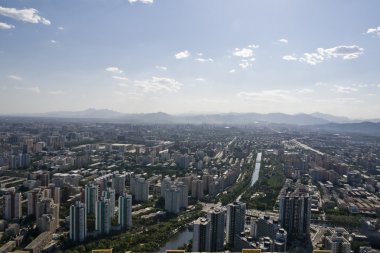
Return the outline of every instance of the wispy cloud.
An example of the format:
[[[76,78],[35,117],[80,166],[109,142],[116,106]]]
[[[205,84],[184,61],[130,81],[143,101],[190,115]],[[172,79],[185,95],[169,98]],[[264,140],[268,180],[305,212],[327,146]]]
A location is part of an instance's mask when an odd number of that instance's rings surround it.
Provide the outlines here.
[[[338,93],[343,93],[347,94],[351,93],[359,91],[357,90],[359,89],[354,87],[348,86],[334,85],[333,91],[337,92]]]
[[[374,28],[370,28],[367,30],[367,34],[371,34],[373,35],[380,36],[380,26]]]
[[[247,100],[250,100],[258,102],[269,102],[273,103],[282,102],[288,102],[290,103],[299,101],[303,99],[304,98],[299,96],[302,95],[309,94],[314,92],[314,90],[307,88],[303,88],[305,89],[299,89],[285,90],[279,89],[269,90],[265,90],[257,92],[248,92],[244,91],[237,93],[237,96]]]
[[[41,23],[45,25],[49,25],[52,23],[48,20],[38,15],[38,10],[32,8],[24,9],[20,9],[1,7],[0,5],[0,15],[1,15],[21,21],[31,23],[38,24],[36,23]]]
[[[64,27],[63,26],[59,26],[58,29],[62,31],[63,29],[64,31]]]
[[[263,90],[265,91],[255,92],[238,92],[237,96],[248,100],[252,100],[262,102],[270,102],[287,101],[291,101],[295,98],[291,95],[290,91],[284,90]]]
[[[22,77],[15,75],[9,75],[8,78],[14,80],[19,81],[23,79]]]
[[[164,71],[166,71],[168,68],[164,66],[156,66],[157,69]]]
[[[53,91],[49,91],[48,94],[53,95],[60,95],[65,93],[61,90],[55,90]]]
[[[294,61],[298,60],[299,62],[306,63],[310,65],[316,65],[325,61],[332,58],[339,58],[345,60],[350,60],[358,58],[364,51],[364,49],[356,45],[347,46],[345,45],[340,45],[335,47],[324,49],[326,48],[317,48],[316,52],[310,53],[304,53],[302,57],[298,57],[294,55],[287,55],[283,56],[283,59],[289,61]]]
[[[180,52],[176,54],[175,53],[175,58],[178,59],[184,59],[190,57],[191,53],[187,50],[185,50]]]
[[[145,4],[153,4],[154,2],[154,0],[128,0],[130,4],[131,3],[138,3],[139,2]]]
[[[49,41],[53,44],[56,44],[58,42],[55,40],[51,40]]]
[[[296,61],[299,59],[293,55],[286,55],[282,57],[283,60],[290,61]]]
[[[119,76],[112,76],[113,79],[122,81],[126,81],[129,79],[127,77]]]
[[[206,80],[205,79],[200,77],[201,78],[196,78],[195,80],[199,82],[205,82]]]
[[[241,48],[235,48],[234,52],[233,53],[234,56],[245,58],[248,58],[253,56],[253,50],[250,48],[245,48],[239,49]]]
[[[16,26],[12,25],[6,23],[0,22],[0,29],[14,29],[15,27]]]
[[[195,61],[202,62],[212,62],[215,61],[211,58],[196,58]]]
[[[40,94],[41,92],[40,88],[38,86],[32,87],[22,87],[16,86],[15,88],[16,90],[20,90],[29,91],[36,94]]]
[[[135,81],[134,84],[137,87],[142,88],[143,92],[149,93],[170,92],[177,92],[183,85],[183,84],[175,80],[175,79],[163,77],[157,77],[153,76],[151,79],[140,81]]]
[[[40,88],[38,86],[34,87],[26,88],[26,90],[28,90],[34,93],[39,94],[41,93]]]
[[[282,43],[286,43],[284,44],[288,43],[288,40],[284,38],[277,40]]]
[[[123,73],[123,70],[122,70],[117,67],[108,67],[105,69],[107,72],[110,72],[115,74],[119,74]]]
[[[231,73],[235,73],[237,71],[234,69],[232,69],[228,72]]]

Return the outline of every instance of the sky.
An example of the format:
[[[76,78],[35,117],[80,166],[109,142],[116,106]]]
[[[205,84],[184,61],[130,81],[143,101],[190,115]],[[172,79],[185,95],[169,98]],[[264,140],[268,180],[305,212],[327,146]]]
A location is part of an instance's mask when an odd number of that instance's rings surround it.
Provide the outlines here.
[[[115,0],[0,0],[0,114],[31,113],[58,111],[75,111],[89,108],[108,109],[126,113],[164,112],[173,114],[200,113],[257,112],[261,113],[278,112],[294,114],[319,112],[354,118],[380,118],[380,0],[321,0],[317,1],[305,0]]]

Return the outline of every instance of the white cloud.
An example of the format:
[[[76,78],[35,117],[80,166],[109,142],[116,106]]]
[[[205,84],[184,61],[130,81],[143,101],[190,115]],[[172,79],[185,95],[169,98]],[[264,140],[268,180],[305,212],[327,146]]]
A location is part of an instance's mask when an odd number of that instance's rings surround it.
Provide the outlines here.
[[[301,94],[306,94],[313,93],[314,91],[314,90],[309,88],[305,88],[303,89],[295,89],[294,92]]]
[[[37,87],[31,87],[26,89],[37,94],[40,94],[41,93],[40,88],[36,86]]]
[[[54,40],[49,41],[54,44],[57,43],[57,42],[58,41]]]
[[[15,19],[20,21],[38,24],[36,23],[41,23],[45,25],[50,25],[51,23],[50,21],[38,15],[38,10],[32,8],[26,9],[20,9],[1,7],[0,5],[0,15]]]
[[[128,0],[130,4],[131,3],[135,3],[140,2],[144,4],[153,4],[154,0]]]
[[[325,55],[329,58],[330,57],[337,58],[339,57],[345,60],[354,59],[358,58],[362,53],[363,53],[364,49],[359,47],[356,45],[349,46],[341,45],[332,48],[324,49],[318,49],[318,50],[321,55]]]
[[[167,67],[163,66],[156,66],[157,69],[165,71],[167,70]]]
[[[56,90],[54,91],[49,91],[48,94],[55,95],[60,95],[65,93],[61,90]]]
[[[228,72],[231,73],[235,73],[237,71],[234,69],[232,69]]]
[[[28,91],[38,94],[40,94],[41,93],[40,88],[38,86],[34,87],[17,87],[16,85],[15,89],[17,90],[21,90]]]
[[[235,48],[235,50],[233,54],[235,56],[241,57],[244,58],[249,58],[253,56],[253,50],[249,48],[245,48],[239,49],[240,48]]]
[[[281,103],[285,102],[287,103],[291,103],[298,102],[304,99],[306,94],[309,94],[314,92],[314,90],[307,88],[302,89],[282,90],[281,89],[267,90],[265,90],[257,92],[246,92],[244,91],[237,93],[237,96],[242,98],[248,100],[259,102]]]
[[[364,51],[364,49],[356,45],[347,46],[345,45],[341,45],[334,47],[325,49],[323,48],[318,48],[316,53],[304,53],[304,56],[300,58],[299,59],[300,62],[303,62],[311,65],[315,65],[321,63],[327,59],[334,58],[340,58],[344,60],[349,60],[358,58]]]
[[[370,28],[367,30],[367,34],[372,34],[378,36],[380,36],[380,25],[379,27],[371,28]]]
[[[277,40],[282,43],[288,43],[288,40],[284,38]]]
[[[149,93],[150,92],[154,93],[167,91],[168,92],[176,92],[180,89],[183,84],[175,80],[175,79],[163,77],[157,77],[153,76],[151,79],[147,80],[139,81],[135,81],[134,84],[135,86],[143,89],[143,92]]]
[[[343,93],[347,94],[355,92],[359,91],[358,90],[358,89],[353,87],[347,86],[334,85],[334,87],[333,91],[337,92],[338,93]]]
[[[282,57],[283,60],[290,61],[297,61],[298,59],[298,58],[292,55],[286,55]]]
[[[124,81],[127,81],[129,79],[127,77],[117,76],[112,76],[113,79]]]
[[[118,83],[118,86],[123,87],[128,87],[131,85],[124,83]]]
[[[324,56],[317,53],[304,53],[304,57],[299,58],[299,61],[305,63],[312,65],[316,65],[323,62],[326,59],[323,57]]]
[[[286,90],[263,90],[265,91],[255,92],[238,92],[237,96],[248,100],[252,100],[262,102],[280,102],[285,101],[290,102],[295,100],[295,99],[292,95],[291,97],[291,92]]]
[[[253,45],[248,45],[248,48],[256,49],[260,47],[259,45],[251,44]]]
[[[328,84],[324,82],[319,82],[315,83],[315,86],[321,86],[325,87],[329,85]]]
[[[246,69],[252,66],[253,65],[249,62],[247,61],[243,61],[239,63],[239,67],[243,68],[241,69]]]
[[[196,58],[195,61],[204,62],[212,62],[215,61],[211,58]]]
[[[122,70],[117,67],[107,67],[105,70],[112,73],[116,74],[120,74],[123,73],[123,70]]]
[[[60,26],[57,28],[60,30],[64,30],[64,27]]]
[[[204,82],[207,81],[203,78],[197,78],[195,80],[200,82]]]
[[[14,29],[15,27],[16,26],[12,25],[6,23],[0,22],[0,29]]]
[[[182,59],[190,57],[191,54],[190,53],[188,50],[184,50],[186,51],[182,51],[176,54],[175,53],[175,58],[178,59]]]
[[[22,77],[15,75],[9,75],[8,78],[14,80],[18,81],[22,80]]]

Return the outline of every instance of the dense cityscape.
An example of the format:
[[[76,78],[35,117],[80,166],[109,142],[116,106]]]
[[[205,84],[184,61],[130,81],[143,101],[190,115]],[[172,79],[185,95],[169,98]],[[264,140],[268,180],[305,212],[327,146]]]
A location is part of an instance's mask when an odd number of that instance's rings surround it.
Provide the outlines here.
[[[116,252],[149,252],[176,249],[197,252],[217,252],[226,251],[239,252],[243,249],[259,249],[263,252],[311,252],[316,249],[325,249],[334,252],[363,252],[363,248],[379,247],[378,216],[380,208],[379,191],[380,187],[379,138],[350,134],[338,134],[305,129],[296,131],[291,127],[267,124],[233,126],[211,125],[134,125],[71,120],[60,120],[25,118],[2,118],[0,125],[0,150],[2,215],[1,226],[2,235],[0,252],[23,250],[30,252],[88,252],[92,250],[109,248]]]
[[[380,253],[380,0],[374,0],[280,0],[32,0],[0,1],[0,253],[127,253],[148,252],[171,253],[201,252],[212,253]]]

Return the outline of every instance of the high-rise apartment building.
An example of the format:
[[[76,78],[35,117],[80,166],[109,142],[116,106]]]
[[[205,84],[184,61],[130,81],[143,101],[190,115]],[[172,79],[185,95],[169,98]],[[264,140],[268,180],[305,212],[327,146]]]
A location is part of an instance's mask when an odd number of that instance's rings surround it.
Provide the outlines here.
[[[284,188],[283,192],[280,193],[280,207],[279,218],[281,225],[287,232],[289,237],[306,237],[310,232],[311,205],[311,198],[305,186],[300,184],[290,185]]]
[[[126,176],[123,174],[115,174],[113,179],[112,180],[114,190],[115,188],[115,193],[119,195],[123,194],[123,193],[125,190]]]
[[[101,200],[102,199],[109,199],[110,203],[110,213],[111,217],[113,217],[115,213],[115,200],[116,202],[115,190],[111,188],[107,188],[106,190],[102,192]]]
[[[131,192],[133,192],[135,196],[135,200],[138,201],[147,202],[149,197],[149,181],[144,179],[145,178],[135,178],[134,185],[134,191]]]
[[[204,190],[203,181],[199,179],[196,179],[192,181],[192,197],[197,199],[199,200],[203,198]]]
[[[3,215],[5,220],[18,219],[22,218],[22,205],[21,207],[22,199],[22,194],[20,193],[11,192],[4,195],[4,208]]]
[[[211,225],[210,227],[210,222],[205,218],[200,218],[194,222],[193,241],[192,248],[192,252],[210,252],[210,235],[211,235],[210,231]]]
[[[211,224],[210,231],[210,251],[213,252],[218,252],[223,251],[224,238],[225,216],[225,212],[221,209],[217,208],[207,214],[207,218]]]
[[[77,241],[81,242],[85,240],[87,231],[87,213],[86,209],[85,204],[80,202],[81,201],[77,201],[74,205],[71,205],[70,210],[70,233],[69,231],[70,240]]]
[[[228,204],[227,207],[227,215],[226,236],[226,240],[227,244],[233,246],[234,244],[235,235],[240,233],[244,231],[245,218],[246,204],[241,202],[233,202],[235,203]]]
[[[98,186],[94,184],[90,184],[85,186],[85,202],[86,210],[87,214],[94,214],[96,209],[96,203],[98,200]]]
[[[120,197],[119,195],[118,204],[119,204],[118,209],[118,221],[121,226],[122,229],[128,229],[132,228],[132,196],[125,193],[123,193]]]
[[[96,202],[95,223],[95,228],[99,234],[109,234],[109,233],[111,229],[111,208],[110,201],[109,199],[105,199]]]

